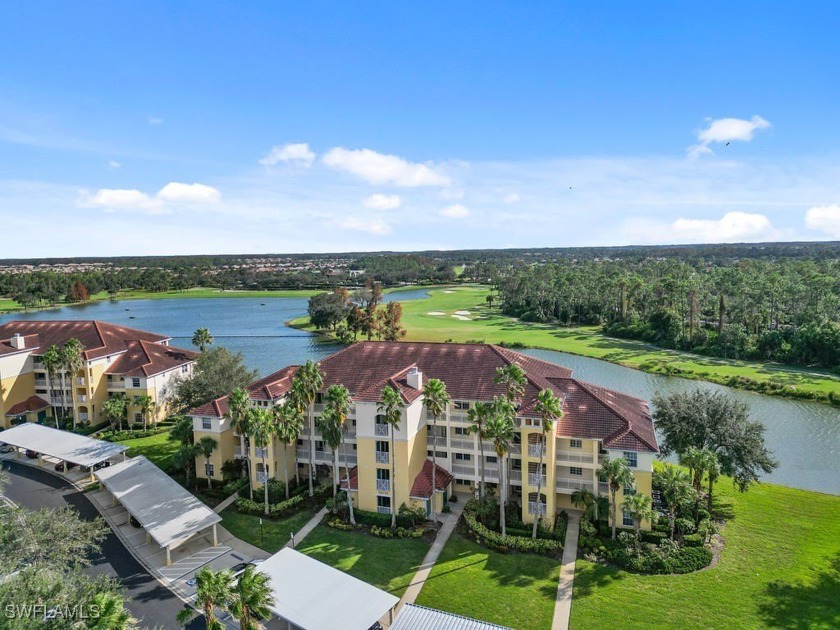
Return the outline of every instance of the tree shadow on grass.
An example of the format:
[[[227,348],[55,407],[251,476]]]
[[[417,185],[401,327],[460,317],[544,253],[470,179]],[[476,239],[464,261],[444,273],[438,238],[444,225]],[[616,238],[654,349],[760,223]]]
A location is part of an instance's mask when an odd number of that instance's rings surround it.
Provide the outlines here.
[[[794,584],[780,580],[769,583],[765,589],[764,594],[766,601],[759,605],[759,614],[768,627],[792,630],[803,630],[815,628],[840,628],[840,553],[832,561],[829,568],[821,572],[809,584]]]
[[[600,589],[605,588],[614,582],[624,579],[626,573],[615,567],[597,563],[591,563],[583,564],[578,562],[576,566],[574,585],[574,598],[585,597]]]

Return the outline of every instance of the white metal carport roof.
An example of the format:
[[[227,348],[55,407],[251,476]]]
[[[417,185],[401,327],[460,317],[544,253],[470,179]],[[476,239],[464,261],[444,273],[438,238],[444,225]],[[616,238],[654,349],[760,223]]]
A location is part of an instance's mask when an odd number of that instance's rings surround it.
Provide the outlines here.
[[[66,461],[81,466],[91,466],[120,454],[127,450],[126,446],[97,439],[70,432],[48,427],[37,423],[24,423],[0,432],[0,441],[16,447],[30,450]]]
[[[505,627],[442,611],[412,604],[406,603],[400,611],[394,623],[390,626],[390,630],[438,630],[442,629],[451,630],[511,630]]]
[[[271,609],[274,614],[305,630],[367,630],[394,607],[400,601],[397,597],[370,585],[341,571],[289,548],[284,548],[257,566],[256,570],[269,576],[275,602]]]
[[[190,536],[221,521],[221,517],[185,489],[144,456],[139,456],[97,471],[95,475],[102,483],[161,547],[172,547],[185,540]]]

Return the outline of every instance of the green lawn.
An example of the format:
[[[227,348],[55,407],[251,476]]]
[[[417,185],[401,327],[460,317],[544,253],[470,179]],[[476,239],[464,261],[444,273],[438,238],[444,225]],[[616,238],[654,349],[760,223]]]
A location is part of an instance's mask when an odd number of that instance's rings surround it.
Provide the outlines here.
[[[764,484],[753,487],[745,494],[736,493],[729,481],[720,484],[721,498],[730,503],[733,516],[722,531],[726,544],[717,566],[694,574],[670,576],[641,576],[581,560],[577,561],[572,614],[572,628],[579,629],[614,627],[643,628],[770,628],[803,629],[840,627],[840,497]]]
[[[235,537],[248,542],[272,554],[280,550],[290,539],[290,532],[298,532],[313,517],[313,513],[309,510],[300,511],[286,518],[277,520],[263,519],[262,532],[260,526],[260,518],[254,515],[242,514],[237,511],[235,507],[231,506],[222,512],[222,525]]]
[[[410,583],[429,547],[426,543],[418,539],[383,539],[359,533],[342,531],[330,528],[322,524],[317,527],[298,545],[297,550],[379,588],[400,597]]]
[[[544,324],[525,323],[500,314],[498,309],[488,309],[485,299],[490,289],[483,286],[460,285],[430,289],[428,299],[403,302],[403,324],[407,331],[407,340],[428,341],[454,341],[483,340],[488,343],[519,342],[529,347],[561,351],[601,359],[634,368],[655,371],[665,368],[680,370],[680,376],[725,383],[730,376],[744,376],[760,382],[776,382],[826,396],[830,391],[840,396],[840,379],[828,373],[776,364],[719,359],[663,349],[640,342],[606,337],[595,327],[566,328]],[[304,317],[291,322],[296,326],[305,327],[308,322]]]
[[[551,627],[560,565],[558,560],[530,554],[501,554],[487,549],[453,532],[415,603],[521,630],[545,630]]]
[[[130,457],[141,455],[145,456],[163,470],[169,471],[171,467],[170,458],[178,450],[179,446],[177,442],[169,440],[169,431],[152,436],[122,441],[120,443],[128,447],[127,455]]]

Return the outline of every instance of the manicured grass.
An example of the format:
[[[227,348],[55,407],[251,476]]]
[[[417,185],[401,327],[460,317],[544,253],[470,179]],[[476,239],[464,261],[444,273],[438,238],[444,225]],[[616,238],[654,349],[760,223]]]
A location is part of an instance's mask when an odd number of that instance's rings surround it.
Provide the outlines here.
[[[400,597],[410,583],[429,547],[426,543],[419,539],[383,539],[360,533],[343,531],[330,528],[322,524],[317,527],[297,546],[297,550],[379,588]]]
[[[487,549],[453,532],[415,603],[521,630],[544,630],[551,627],[560,566],[558,560],[530,554],[502,554]]]
[[[708,380],[726,384],[729,376],[743,376],[762,382],[776,382],[825,396],[831,392],[840,396],[840,379],[827,373],[776,364],[719,359],[663,349],[640,342],[607,337],[595,327],[566,328],[544,324],[526,323],[500,314],[497,308],[489,309],[485,300],[490,290],[485,286],[459,285],[430,289],[428,299],[403,302],[403,324],[407,331],[406,340],[429,341],[454,341],[483,340],[488,343],[518,342],[530,347],[561,351],[605,360],[637,369],[660,371],[664,368],[678,370],[681,377]],[[292,325],[306,328],[307,318],[293,320]],[[468,311],[467,320],[454,317],[458,311]]]
[[[296,513],[286,518],[275,520],[264,518],[261,533],[259,516],[240,513],[232,506],[222,512],[222,525],[235,537],[248,542],[272,554],[280,550],[290,539],[290,532],[299,532],[304,525],[313,517],[313,513],[308,509]]]
[[[131,457],[143,455],[162,469],[168,472],[171,468],[171,457],[179,448],[179,444],[175,441],[169,440],[169,431],[150,436],[122,441],[119,443],[128,447],[127,455]]]
[[[577,563],[571,621],[574,629],[613,627],[644,628],[840,628],[840,497],[764,484],[753,487],[745,494],[738,494],[728,480],[719,484],[721,499],[731,505],[732,516],[721,533],[727,542],[717,566],[694,574],[670,576],[641,576],[578,559]]]

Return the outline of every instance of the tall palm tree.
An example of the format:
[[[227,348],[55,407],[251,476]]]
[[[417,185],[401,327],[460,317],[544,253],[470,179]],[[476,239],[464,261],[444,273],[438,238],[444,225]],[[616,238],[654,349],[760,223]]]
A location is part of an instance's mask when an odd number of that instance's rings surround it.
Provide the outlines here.
[[[246,472],[249,482],[249,495],[251,500],[253,500],[253,485],[251,477],[250,452],[246,447],[246,437],[249,433],[248,420],[249,417],[248,412],[250,400],[248,390],[244,388],[240,387],[234,389],[228,397],[228,415],[230,419],[232,428],[239,434],[240,446],[240,452],[244,457],[246,464]]]
[[[192,444],[194,440],[193,423],[192,419],[187,416],[179,416],[169,433],[168,439],[176,442],[182,445],[188,445]]]
[[[706,449],[704,452],[706,461],[705,466],[708,478],[707,507],[708,511],[711,513],[712,509],[713,493],[713,488],[721,473],[721,467],[717,456],[713,451]]]
[[[116,424],[117,430],[122,430],[122,423],[125,418],[127,410],[127,399],[125,394],[120,393],[106,399],[103,404],[103,410],[112,425]]]
[[[292,404],[279,404],[272,407],[273,427],[274,434],[283,445],[283,464],[285,491],[285,496],[287,500],[290,495],[288,475],[287,455],[288,447],[295,444],[302,430],[303,425],[301,416],[298,410]]]
[[[491,411],[491,406],[487,403],[477,402],[468,410],[468,419],[470,423],[469,432],[477,434],[479,442],[480,458],[480,475],[479,496],[482,501],[485,496],[485,461],[483,440],[485,440],[489,437],[486,430],[486,423]]]
[[[218,445],[217,441],[213,438],[209,436],[202,436],[197,444],[200,452],[205,459],[205,471],[209,471],[210,457]],[[206,472],[207,476],[208,489],[212,489],[211,477]]]
[[[333,457],[333,489],[334,499],[337,495],[339,479],[339,449],[342,439],[340,422],[334,410],[329,407],[325,407],[318,418],[317,427],[323,439],[332,451]]]
[[[77,407],[76,384],[73,382],[84,365],[84,361],[82,353],[83,349],[82,343],[77,339],[71,337],[64,345],[60,352],[61,364],[62,369],[70,373],[71,398],[71,402],[73,410],[73,428],[75,429],[77,425]],[[62,396],[64,395],[62,390]]]
[[[292,379],[291,394],[291,399],[302,414],[306,412],[308,421],[309,435],[309,497],[314,496],[314,477],[315,473],[314,454],[314,422],[312,410],[312,406],[323,385],[324,376],[314,361],[309,360],[299,368]]]
[[[652,507],[651,497],[643,494],[636,494],[625,497],[622,505],[622,509],[633,517],[635,534],[637,543],[641,540],[640,529],[643,520],[655,520],[657,515],[656,511]]]
[[[257,630],[264,627],[259,621],[270,619],[271,613],[270,608],[274,603],[269,576],[261,572],[257,572],[253,566],[249,566],[239,576],[236,584],[233,588],[229,606],[229,610],[238,621],[241,630]]]
[[[262,468],[264,476],[263,486],[264,496],[264,512],[267,516],[269,512],[268,473],[266,461],[266,452],[273,435],[272,428],[273,423],[271,414],[268,410],[259,408],[252,408],[247,411],[249,416],[248,423],[251,438],[255,447],[260,449],[260,455],[262,462]]]
[[[195,463],[195,459],[201,454],[201,450],[198,444],[182,444],[178,450],[173,454],[172,459],[173,463],[178,470],[183,469],[185,472],[185,487],[190,488],[191,474]]]
[[[524,369],[517,364],[513,363],[506,366],[497,368],[494,383],[501,384],[506,388],[506,395],[509,400],[513,402],[523,395],[526,381],[526,375]]]
[[[492,412],[487,420],[487,434],[492,439],[497,457],[499,461],[500,479],[500,497],[499,504],[501,533],[506,535],[505,509],[507,494],[506,459],[510,446],[513,440],[515,431],[514,420],[515,409],[512,403],[508,399],[496,397],[492,407]]]
[[[554,421],[562,416],[562,401],[557,397],[548,389],[543,389],[538,395],[535,411],[540,414],[542,422],[541,443],[538,473],[537,496],[539,504],[542,487],[542,473],[544,457],[547,441],[547,436],[552,430]],[[536,540],[538,523],[542,514],[536,514],[534,520],[532,532],[532,538]]]
[[[655,472],[656,484],[660,489],[668,509],[668,521],[670,537],[673,541],[675,534],[676,514],[680,504],[692,499],[694,494],[690,476],[685,470],[670,464],[665,464],[663,469]]]
[[[606,455],[599,470],[599,475],[607,481],[611,495],[611,505],[612,539],[616,539],[617,517],[617,501],[616,496],[618,490],[624,487],[635,487],[635,480],[633,474],[624,458],[611,459]]]
[[[50,393],[50,402],[53,408],[53,412],[55,416],[56,428],[60,428],[60,420],[63,416],[63,410],[60,415],[53,401],[53,396],[55,389],[55,381],[62,368],[62,358],[60,349],[56,345],[52,345],[43,353],[42,361],[46,369],[48,380],[48,390]],[[62,385],[61,399],[63,403],[63,383]]]
[[[202,353],[203,353],[208,345],[212,345],[214,340],[212,335],[206,327],[199,327],[194,333],[191,344],[199,348]]]
[[[401,408],[403,401],[399,391],[387,385],[383,390],[378,405],[378,413],[383,416],[385,423],[390,426],[390,450],[391,472],[390,476],[391,514],[391,529],[396,528],[396,499],[395,476],[396,467],[395,462],[396,458],[395,445],[395,434],[398,429],[402,414]],[[432,503],[434,499],[434,477],[433,475]]]
[[[344,451],[348,506],[351,523],[355,524],[355,518],[354,509],[350,492],[350,481],[349,472],[350,468],[348,460],[347,449],[347,441],[343,439],[347,428],[347,418],[352,400],[349,390],[344,385],[333,385],[326,391],[326,408],[330,410],[339,429],[339,434],[345,447]]]
[[[432,378],[425,385],[423,391],[424,398],[423,403],[428,414],[432,416],[432,479],[431,514],[432,522],[436,521],[435,499],[436,485],[436,454],[437,422],[438,418],[444,414],[451,401],[444,382],[440,379]]]
[[[706,459],[705,449],[699,449],[690,445],[685,452],[679,454],[679,460],[680,464],[688,468],[691,474],[693,487],[699,494],[701,487],[703,478],[705,473]]]
[[[226,625],[216,617],[215,610],[219,608],[223,609],[227,608],[233,596],[234,588],[234,579],[231,573],[226,570],[215,571],[205,566],[197,572],[195,576],[197,589],[196,596],[196,604],[202,609],[207,630],[225,630]],[[192,607],[186,607],[178,613],[177,619],[180,626],[185,626],[191,621],[194,613]]]
[[[153,398],[147,394],[140,395],[136,401],[140,410],[145,432],[148,428],[148,422],[150,417],[153,413],[155,408],[155,403]]]

